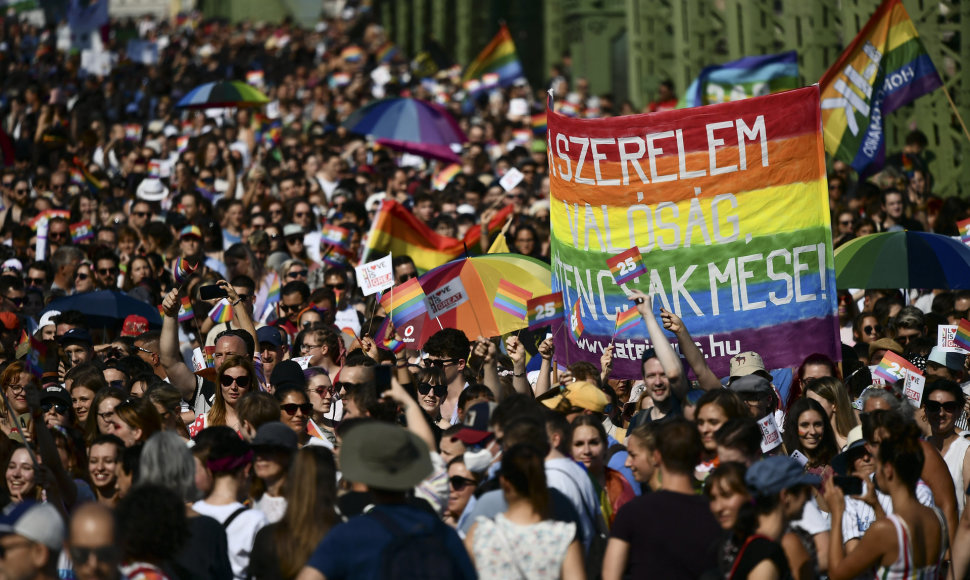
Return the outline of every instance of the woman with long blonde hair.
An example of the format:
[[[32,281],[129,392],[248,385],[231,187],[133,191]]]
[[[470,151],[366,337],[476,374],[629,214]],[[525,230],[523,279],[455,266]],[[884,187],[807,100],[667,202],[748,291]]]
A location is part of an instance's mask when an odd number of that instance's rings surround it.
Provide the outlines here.
[[[226,357],[218,370],[218,385],[216,389],[213,404],[209,411],[199,416],[189,428],[190,435],[194,438],[199,432],[208,427],[221,425],[228,426],[239,432],[242,427],[235,410],[237,403],[242,396],[256,388],[256,374],[252,362],[246,357],[231,355]]]

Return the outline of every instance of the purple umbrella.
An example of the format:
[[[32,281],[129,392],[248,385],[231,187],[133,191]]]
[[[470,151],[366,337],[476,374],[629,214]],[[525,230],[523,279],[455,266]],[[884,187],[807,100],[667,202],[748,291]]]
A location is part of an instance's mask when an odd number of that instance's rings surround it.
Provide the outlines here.
[[[464,143],[468,140],[457,123],[445,109],[437,105],[412,98],[389,98],[374,102],[354,112],[343,124],[348,131],[374,137],[378,143],[393,149],[407,152],[424,157],[451,162],[459,162],[461,158],[452,150],[451,145]]]

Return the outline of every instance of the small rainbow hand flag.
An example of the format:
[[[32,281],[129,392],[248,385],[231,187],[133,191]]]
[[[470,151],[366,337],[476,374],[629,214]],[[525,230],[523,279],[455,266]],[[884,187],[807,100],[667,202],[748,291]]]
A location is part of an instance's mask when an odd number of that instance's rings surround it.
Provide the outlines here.
[[[405,343],[393,337],[384,341],[384,345],[386,349],[396,354],[405,348]]]
[[[85,220],[74,224],[70,224],[69,228],[72,237],[72,241],[76,244],[89,240],[94,239],[94,233],[91,227],[90,221]]]
[[[581,304],[579,299],[577,297],[577,301],[575,302],[571,318],[571,331],[575,340],[579,340],[584,330],[584,326],[582,322],[581,311]]]
[[[191,321],[194,316],[193,306],[189,297],[183,296],[181,299],[181,304],[178,315],[178,321],[181,322]]]
[[[644,264],[638,247],[634,246],[629,249],[607,260],[606,262],[615,280],[617,285],[622,285],[647,274],[647,271]]]
[[[281,281],[278,273],[274,272],[272,274],[272,281],[269,287],[266,300],[267,304],[278,302],[281,297]]]
[[[461,166],[457,163],[452,163],[434,174],[432,181],[433,188],[438,191],[442,190],[450,183],[453,178],[461,172]]]
[[[547,131],[547,115],[545,111],[543,113],[532,115],[531,122],[533,134],[538,137],[544,137]]]
[[[966,350],[970,350],[970,322],[966,319],[961,319],[958,325],[957,331],[954,337],[954,344]]]
[[[345,249],[349,247],[350,235],[350,231],[345,228],[330,224],[328,224],[323,227],[321,234],[321,246],[330,245],[337,246]]]
[[[905,378],[906,371],[916,374],[922,375],[923,373],[915,366],[907,360],[892,351],[887,351],[883,358],[873,372],[873,374],[881,378],[888,384],[893,384],[897,381]]]
[[[310,418],[307,425],[307,431],[310,436],[319,439],[329,442],[323,434],[323,432],[317,424]]]
[[[617,315],[614,336],[620,334],[633,328],[643,321],[636,307],[632,307],[618,314]]]
[[[400,327],[417,317],[427,313],[425,301],[426,296],[417,278],[411,278],[406,282],[385,293],[381,300],[382,305],[396,327]]]
[[[532,298],[532,292],[504,280],[500,280],[493,303],[494,308],[523,320],[526,319],[528,313],[527,304],[529,299]]]
[[[354,44],[343,49],[340,55],[343,60],[350,63],[355,63],[359,62],[363,59],[364,53],[362,49]]]
[[[962,241],[966,244],[970,245],[970,218],[957,222],[958,230]]]
[[[222,299],[210,310],[208,317],[216,323],[224,323],[232,320],[233,316],[232,308],[226,299]]]
[[[528,316],[528,329],[531,330],[554,323],[557,321],[561,322],[565,316],[565,312],[563,299],[561,291],[550,294],[530,299],[527,304]]]
[[[180,256],[174,262],[172,271],[173,277],[178,285],[184,284],[194,272],[198,266],[191,266],[187,260]]]

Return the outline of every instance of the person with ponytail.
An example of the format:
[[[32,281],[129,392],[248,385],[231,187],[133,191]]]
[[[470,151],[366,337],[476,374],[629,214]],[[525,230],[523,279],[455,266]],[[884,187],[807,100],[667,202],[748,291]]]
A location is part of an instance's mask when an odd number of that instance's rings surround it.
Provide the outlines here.
[[[576,524],[548,520],[550,504],[542,453],[529,444],[518,444],[505,451],[498,479],[509,509],[492,520],[480,515],[466,536],[465,542],[480,578],[498,578],[562,579],[585,578],[582,550],[578,542]]]

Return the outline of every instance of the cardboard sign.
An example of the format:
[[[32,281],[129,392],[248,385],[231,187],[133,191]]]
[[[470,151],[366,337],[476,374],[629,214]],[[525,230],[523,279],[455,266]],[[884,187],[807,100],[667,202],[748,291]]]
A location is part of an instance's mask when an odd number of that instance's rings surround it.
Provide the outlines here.
[[[757,421],[762,432],[762,440],[761,444],[762,452],[766,453],[776,448],[782,444],[781,434],[772,413]]]
[[[912,372],[907,370],[904,385],[904,393],[910,403],[917,409],[921,406],[926,379],[922,374]]]
[[[505,191],[509,191],[518,185],[524,177],[521,171],[513,167],[506,172],[499,181],[499,183]]]
[[[957,332],[958,325],[940,325],[938,328],[938,336],[937,345],[943,352],[956,352],[962,354],[968,354],[968,351],[960,347],[955,343],[954,338]]]
[[[445,313],[456,308],[470,299],[460,279],[455,278],[439,288],[427,294],[426,302],[429,317],[436,318]]]
[[[355,267],[358,283],[365,297],[387,289],[394,285],[392,258],[390,254],[386,257]]]

